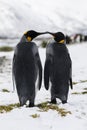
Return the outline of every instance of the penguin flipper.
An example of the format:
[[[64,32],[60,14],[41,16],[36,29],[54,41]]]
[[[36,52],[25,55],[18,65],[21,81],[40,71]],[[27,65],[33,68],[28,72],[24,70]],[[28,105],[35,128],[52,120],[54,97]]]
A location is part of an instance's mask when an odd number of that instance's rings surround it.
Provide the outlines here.
[[[13,57],[12,68],[12,75],[13,87],[13,93],[15,90],[15,65],[14,67],[15,63],[15,59],[16,57],[15,53]]]
[[[73,89],[72,78],[72,64],[71,62],[70,73],[70,83],[71,89]]]
[[[44,68],[44,81],[45,89],[48,90],[49,88],[49,69],[50,61],[48,60],[46,60]]]
[[[40,61],[38,62],[39,72],[39,82],[38,80],[39,84],[38,82],[39,90],[41,89],[42,79],[42,66]]]
[[[70,78],[70,83],[71,89],[73,89],[72,78]]]
[[[39,73],[38,81],[38,85],[39,91],[41,89],[42,79],[42,66],[40,58],[38,52],[36,55],[37,62]]]

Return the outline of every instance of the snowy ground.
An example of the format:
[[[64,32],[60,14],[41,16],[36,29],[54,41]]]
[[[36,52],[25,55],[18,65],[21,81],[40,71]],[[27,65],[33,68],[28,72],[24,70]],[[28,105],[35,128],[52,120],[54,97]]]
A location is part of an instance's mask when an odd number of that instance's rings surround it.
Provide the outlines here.
[[[37,107],[29,108],[23,107],[15,108],[11,111],[6,113],[7,112],[0,113],[0,130],[87,130],[87,59],[86,61],[87,51],[87,43],[78,43],[80,44],[69,45],[68,48],[72,59],[73,65],[73,80],[74,86],[73,90],[70,90],[69,92],[68,103],[63,105],[64,104],[61,104],[60,100],[56,100],[58,101],[57,107],[66,109],[66,111],[70,111],[70,113],[63,117],[55,110],[50,109],[47,111],[42,111]],[[2,58],[2,63],[0,63],[0,106],[2,105],[6,105],[11,104],[18,103],[18,99],[16,91],[14,93],[13,91],[11,75],[11,66],[13,54],[13,52],[9,52],[5,53],[4,52],[0,52],[0,58],[4,56],[6,57]],[[43,102],[50,101],[50,91],[46,91],[44,88],[44,86],[42,83],[42,87],[41,89],[37,94],[35,102],[36,105]],[[45,49],[39,48],[39,50],[43,66],[44,66],[45,54]],[[11,92],[4,92],[1,90],[6,89],[10,91]],[[36,118],[34,118],[30,115],[36,115]],[[84,91],[86,94],[83,94]]]

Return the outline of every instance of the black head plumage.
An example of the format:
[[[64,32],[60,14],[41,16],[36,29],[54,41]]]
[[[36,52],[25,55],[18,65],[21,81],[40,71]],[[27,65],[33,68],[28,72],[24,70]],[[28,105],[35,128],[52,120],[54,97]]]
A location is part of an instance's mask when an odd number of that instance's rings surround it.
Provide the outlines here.
[[[63,33],[61,32],[51,33],[53,32],[47,32],[53,36],[55,41],[59,42],[66,39],[65,38],[65,37]]]
[[[30,30],[28,31],[24,34],[26,38],[30,37],[32,41],[35,37],[36,37],[43,34],[46,34],[48,32],[37,32],[33,30]]]

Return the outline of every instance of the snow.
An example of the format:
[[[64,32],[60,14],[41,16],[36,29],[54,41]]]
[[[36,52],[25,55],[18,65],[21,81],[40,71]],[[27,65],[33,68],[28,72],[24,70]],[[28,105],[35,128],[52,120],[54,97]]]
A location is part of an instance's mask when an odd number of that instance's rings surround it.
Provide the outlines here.
[[[0,0],[0,38],[10,38],[12,39],[5,39],[3,42],[3,39],[0,39],[0,46],[5,46],[6,45],[14,47],[19,41],[18,37],[22,36],[25,31],[32,29],[33,30],[40,31],[51,31],[55,32],[58,31],[62,31],[66,34],[70,34],[81,33],[87,34],[87,4],[87,0],[42,0],[44,1],[38,0]],[[27,129],[34,130],[87,130],[87,94],[83,94],[81,93],[87,91],[87,62],[86,58],[87,54],[87,43],[82,42],[84,43],[78,43],[72,44],[67,46],[69,50],[72,61],[72,65],[73,70],[72,77],[74,85],[74,87],[72,91],[71,88],[69,92],[68,103],[66,104],[61,104],[60,100],[58,98],[57,101],[57,105],[59,108],[63,108],[67,111],[68,111],[72,112],[63,117],[55,110],[41,111],[37,106],[32,108],[26,108],[25,106],[17,108],[14,108],[12,111],[8,112],[0,113],[0,130],[29,130]],[[19,102],[16,90],[13,93],[12,74],[12,60],[14,52],[0,52],[0,58],[4,57],[2,63],[0,63],[0,106],[3,105],[7,105],[17,103]],[[35,101],[35,105],[48,101],[50,101],[50,90],[46,91],[44,87],[44,84],[42,82],[42,86],[40,91],[38,91],[36,97]],[[45,54],[46,50],[39,47],[39,51],[42,63],[44,70]],[[9,92],[3,92],[3,88],[9,90]],[[35,115],[33,114],[37,114],[37,118],[33,118],[31,115]]]
[[[87,8],[86,6],[87,0],[66,0],[42,0],[44,1],[38,0],[20,0],[18,3],[18,0],[0,0],[0,36],[3,37],[19,37],[27,30],[33,29],[37,31],[63,31],[63,32],[68,34],[79,33],[87,33],[87,12]]]
[[[87,90],[87,62],[86,58],[87,52],[87,43],[75,43],[77,44],[72,44],[67,46],[69,50],[73,65],[73,77],[72,75],[73,82],[75,82],[73,90],[70,89],[69,93],[68,102],[67,104],[62,104],[57,98],[57,105],[59,108],[63,108],[72,113],[67,115],[63,117],[55,110],[53,110],[49,109],[48,111],[40,111],[40,110],[37,106],[32,108],[26,108],[25,106],[17,108],[14,108],[12,111],[8,112],[0,113],[0,129],[3,130],[29,130],[27,129],[34,130],[80,130],[87,130],[87,94],[81,94],[79,93],[83,92]],[[11,70],[12,66],[11,65],[14,52],[10,52],[4,53],[6,52],[0,52],[0,57],[5,56],[7,60],[4,63],[4,68],[1,64],[0,67],[0,105],[7,105],[13,103],[19,103],[18,98],[16,90],[13,93],[13,87],[11,77]],[[50,101],[50,90],[48,91],[45,90],[44,85],[42,82],[42,87],[40,91],[38,91],[36,96],[35,103],[36,105],[43,102]],[[39,48],[39,51],[43,67],[44,67],[45,55],[45,49]],[[9,93],[3,92],[2,93],[2,89],[6,89],[10,91]],[[30,115],[33,115],[36,114],[39,116],[36,118],[34,118]],[[74,94],[72,94],[76,92],[79,94]],[[3,68],[2,72],[1,73],[1,68]]]

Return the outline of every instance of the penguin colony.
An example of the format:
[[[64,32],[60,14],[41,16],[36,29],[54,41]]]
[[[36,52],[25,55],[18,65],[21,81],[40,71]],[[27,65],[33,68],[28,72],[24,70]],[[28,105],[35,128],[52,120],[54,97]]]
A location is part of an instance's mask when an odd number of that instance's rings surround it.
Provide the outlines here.
[[[26,105],[26,102],[29,101],[29,107],[33,107],[35,104],[36,89],[40,90],[42,82],[42,67],[41,60],[39,55],[38,48],[34,42],[32,40],[38,36],[43,34],[47,34],[47,33],[53,36],[54,40],[49,43],[46,48],[46,58],[44,68],[44,85],[46,90],[48,90],[50,85],[49,84],[51,81],[51,103],[57,104],[56,98],[59,98],[62,102],[63,103],[67,103],[69,87],[70,84],[71,88],[72,88],[72,62],[67,48],[65,42],[65,37],[63,33],[61,32],[54,33],[48,32],[43,32],[43,33],[30,30],[31,31],[27,31],[22,37],[20,41],[17,45],[14,52],[12,69],[13,83],[16,87],[19,100],[20,104],[20,106]],[[36,84],[37,80],[38,82],[36,86]]]

